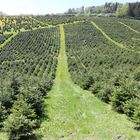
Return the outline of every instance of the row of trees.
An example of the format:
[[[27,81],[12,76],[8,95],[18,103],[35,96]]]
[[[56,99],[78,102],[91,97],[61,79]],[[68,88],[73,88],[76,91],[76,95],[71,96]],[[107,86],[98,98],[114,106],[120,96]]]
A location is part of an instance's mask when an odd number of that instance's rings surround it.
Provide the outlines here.
[[[103,101],[112,105],[112,109],[113,109],[121,113],[125,113],[132,121],[136,123],[136,128],[140,128],[140,93],[139,95],[140,88],[139,84],[140,80],[140,57],[139,53],[130,50],[124,49],[119,48],[110,42],[94,27],[89,23],[81,23],[74,25],[69,25],[65,26],[67,51],[69,68],[73,81],[84,89],[87,90],[91,90],[93,94],[99,98]],[[109,30],[113,30],[113,26],[110,26]]]
[[[20,33],[1,49],[0,50],[0,73],[7,75],[7,73],[13,71],[22,74],[26,74],[30,76],[37,76],[41,78],[44,78],[48,76],[53,77],[55,76],[55,68],[57,64],[57,57],[59,53],[59,28],[51,28],[49,29],[43,29],[32,31],[21,33]]]
[[[44,100],[48,92],[51,88],[56,73],[57,59],[59,52],[60,45],[59,32],[59,28],[55,27],[56,28],[42,29],[32,31],[20,33],[16,36],[8,43],[4,47],[0,49],[0,109],[0,128],[7,133],[9,140],[35,140],[36,138],[35,133],[35,129],[40,126],[40,120],[43,115],[44,104]]]
[[[139,31],[139,27],[140,25],[139,21],[136,20],[135,22],[131,19],[127,19],[123,20],[125,19],[111,18],[113,17],[108,18],[104,17],[100,18],[95,17],[97,18],[91,18],[91,20],[92,20],[102,29],[104,30],[107,35],[108,35],[114,40],[122,44],[128,48],[136,51],[140,51],[140,41],[136,40],[140,38],[138,31]],[[125,25],[130,25],[130,26],[137,31],[133,32],[135,31],[131,31],[123,25],[119,23],[121,22],[127,24]],[[131,22],[131,26],[130,24]],[[110,26],[111,24],[111,28]]]
[[[19,32],[24,29],[25,30],[32,30],[33,28],[44,27],[42,26],[46,26],[48,25],[42,22],[36,21],[38,20],[33,20],[32,18],[28,17],[22,17],[18,16],[20,17],[6,17],[0,18],[1,25],[0,27],[0,31],[1,33],[10,32]]]
[[[39,127],[40,123],[40,118],[41,118],[43,114],[44,104],[44,99],[47,93],[50,89],[52,85],[52,81],[49,78],[44,81],[41,81],[37,79],[30,79],[30,81],[28,77],[17,77],[14,75],[9,75],[11,78],[7,81],[6,79],[2,81],[1,80],[0,95],[0,128],[8,133],[8,138],[11,140],[22,140],[26,139],[27,140],[36,139],[35,133],[34,130]]]
[[[117,15],[118,16],[122,16],[120,17],[124,16],[139,17],[140,17],[140,2],[132,3],[120,4],[122,3],[114,3],[108,2],[110,3],[105,3],[105,5],[101,6],[94,6],[86,7],[82,6],[81,8],[73,8],[67,9],[69,10],[65,13],[68,14],[83,14],[88,15],[92,14],[107,13],[113,13]]]
[[[72,23],[76,21],[84,20],[86,18],[82,17],[73,15],[47,15],[43,16],[38,16],[34,17],[38,20],[39,20],[43,22],[47,22],[45,23],[53,25],[63,24]]]

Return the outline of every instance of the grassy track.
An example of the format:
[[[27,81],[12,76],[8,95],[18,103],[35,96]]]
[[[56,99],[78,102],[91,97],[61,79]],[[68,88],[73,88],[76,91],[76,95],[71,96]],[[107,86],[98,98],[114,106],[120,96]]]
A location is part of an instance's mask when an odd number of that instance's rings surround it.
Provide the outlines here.
[[[139,54],[140,54],[140,51],[138,51],[131,49],[128,48],[122,44],[117,42],[117,41],[114,40],[103,31],[95,22],[91,22],[91,23],[95,28],[96,26],[96,30],[97,29],[101,32],[103,36],[115,45],[120,48],[125,49],[130,51],[135,52]]]
[[[96,27],[96,29],[98,29],[108,40],[117,46],[121,48],[127,48],[125,46],[120,43],[117,42],[107,35],[95,22],[91,22],[94,27]]]
[[[10,42],[12,38],[14,38],[17,34],[18,33],[14,33],[12,36],[7,39],[4,43],[0,45],[0,49],[5,46],[8,42]]]
[[[118,22],[123,25],[132,31],[138,34],[140,33],[140,32],[139,32],[131,27],[122,22]]]
[[[45,114],[49,116],[44,119],[41,126],[37,133],[44,135],[44,140],[139,140],[140,136],[140,132],[135,131],[133,128],[133,124],[127,120],[127,119],[124,115],[120,115],[115,112],[111,111],[110,107],[96,98],[89,92],[83,90],[73,83],[70,77],[68,70],[67,58],[65,50],[65,37],[63,25],[60,25],[61,41],[61,46],[60,53],[58,59],[58,64],[56,76],[55,83],[52,89],[48,95],[48,97],[45,102],[46,107],[45,110]]]

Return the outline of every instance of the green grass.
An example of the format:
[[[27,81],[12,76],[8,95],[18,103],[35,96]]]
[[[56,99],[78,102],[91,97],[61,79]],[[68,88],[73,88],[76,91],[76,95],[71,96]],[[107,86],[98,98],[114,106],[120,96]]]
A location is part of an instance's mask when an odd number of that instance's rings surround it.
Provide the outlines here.
[[[133,129],[134,125],[129,121],[127,119],[125,115],[121,115],[111,110],[110,106],[102,102],[95,97],[89,92],[83,90],[72,82],[68,69],[67,58],[65,48],[65,37],[63,25],[60,25],[61,39],[61,46],[60,53],[58,59],[58,64],[55,82],[53,87],[51,91],[49,92],[48,97],[45,101],[46,108],[44,112],[48,117],[44,118],[40,129],[36,133],[43,135],[45,140],[61,140],[59,139],[66,140],[118,140],[116,139],[123,140],[140,140],[140,132]]]
[[[0,132],[0,140],[8,140],[7,135],[6,133]]]

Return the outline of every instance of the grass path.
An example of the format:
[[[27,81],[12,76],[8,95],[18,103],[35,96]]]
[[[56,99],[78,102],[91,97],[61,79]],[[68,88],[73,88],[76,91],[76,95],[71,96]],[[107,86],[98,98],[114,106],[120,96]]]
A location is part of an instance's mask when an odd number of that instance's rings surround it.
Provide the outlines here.
[[[5,41],[4,42],[4,43],[0,45],[0,49],[4,47],[7,43],[11,41],[11,39],[15,37],[17,34],[18,33],[12,33],[14,34]]]
[[[136,30],[122,22],[118,22],[123,25],[132,31],[138,34],[140,33],[140,32]]]
[[[14,34],[6,40],[3,44],[0,44],[0,49],[4,47],[7,43],[11,41],[11,39],[15,37],[18,33],[25,32],[33,31],[41,29],[44,29],[56,27],[61,25],[62,24],[55,25],[51,25],[47,24],[49,25],[37,28],[33,28],[32,30],[23,30],[19,32],[9,32],[5,34]],[[76,21],[72,23],[66,23],[66,25],[72,24],[76,24],[81,22],[85,22],[83,21]],[[40,21],[34,18],[30,18],[34,20],[35,20],[39,22]],[[42,21],[42,23],[43,23],[43,22]]]
[[[55,82],[53,87],[51,91],[49,92],[48,97],[45,101],[46,108],[45,109],[45,114],[48,115],[48,119],[44,117],[43,123],[42,121],[41,128],[36,132],[43,135],[45,140],[139,140],[140,136],[140,132],[135,131],[133,128],[133,124],[127,120],[127,119],[124,115],[120,115],[115,112],[111,111],[110,107],[96,98],[89,92],[83,90],[72,82],[68,69],[67,58],[65,48],[65,35],[63,25],[60,25],[61,41],[61,46],[60,53],[58,59],[58,64]]]
[[[114,40],[103,31],[95,22],[91,22],[94,27],[96,27],[96,29],[98,29],[104,36],[105,37],[111,42],[117,46],[121,48],[126,48],[123,44],[119,43]]]
[[[121,43],[118,42],[113,39],[102,30],[95,22],[91,22],[91,23],[95,28],[101,32],[103,36],[115,45],[120,48],[125,49],[130,51],[135,52],[139,54],[140,54],[140,51],[137,51],[133,49],[127,47]]]

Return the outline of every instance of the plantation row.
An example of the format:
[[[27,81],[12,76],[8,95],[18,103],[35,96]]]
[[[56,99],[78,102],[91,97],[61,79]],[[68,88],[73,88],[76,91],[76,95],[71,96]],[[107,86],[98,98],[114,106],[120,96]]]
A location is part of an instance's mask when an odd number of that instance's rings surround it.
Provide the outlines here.
[[[38,20],[51,25],[64,24],[68,23],[72,23],[76,21],[81,21],[86,19],[83,17],[72,15],[61,15],[63,16],[56,15],[50,16],[52,15],[47,15],[45,16],[37,16],[33,18],[36,18]]]
[[[52,28],[48,29],[40,29],[35,31],[31,31],[23,33],[20,33],[14,38],[5,46],[0,50],[0,77],[1,81],[0,88],[0,127],[2,130],[7,132],[10,140],[21,139],[31,139],[31,138],[35,139],[34,129],[38,128],[40,124],[40,118],[43,114],[44,104],[44,99],[47,93],[51,88],[56,71],[57,59],[59,53],[60,45],[59,28]]]
[[[95,23],[108,35],[114,40],[120,43],[121,43],[128,48],[136,51],[140,51],[140,41],[137,41],[137,39],[140,39],[140,32],[139,34],[130,30],[128,27],[126,27],[118,22],[122,21],[122,22],[125,20],[120,20],[116,18],[93,18],[92,21],[93,19]],[[136,24],[134,25],[136,30],[138,29],[139,30],[139,28],[138,28],[140,23],[138,22],[133,21],[133,24]],[[126,24],[130,22],[126,20],[125,21]]]
[[[139,28],[140,24],[140,21],[138,20],[124,19],[118,19],[127,25],[131,27],[137,31],[140,32],[140,26]]]
[[[10,35],[0,35],[0,45],[4,43],[12,34],[8,34]]]
[[[137,127],[140,127],[140,93],[139,95],[140,87],[139,83],[140,81],[140,56],[138,53],[134,52],[124,49],[119,48],[107,40],[92,24],[87,22],[88,23],[81,23],[73,25],[69,25],[65,26],[66,41],[68,60],[69,69],[72,78],[75,83],[79,85],[86,90],[91,90],[94,95],[98,97],[105,102],[111,104],[113,109],[121,113],[124,113],[131,118],[132,121],[135,122]],[[110,26],[113,30],[114,26]]]
[[[55,67],[59,50],[59,38],[58,29],[55,28],[51,29],[42,29],[35,31],[23,33],[20,33],[10,42],[2,49],[0,51],[0,72],[3,73],[7,73],[12,70],[17,73],[17,72],[23,74],[27,74],[30,76],[37,76],[41,78],[42,78],[44,72],[45,77],[48,74],[54,75],[53,65]]]
[[[42,22],[40,22],[31,18],[32,17],[3,17],[5,18],[0,18],[0,33],[2,34],[8,32],[16,32],[20,31],[19,32],[23,30],[32,30],[34,28],[42,27],[48,25]]]

